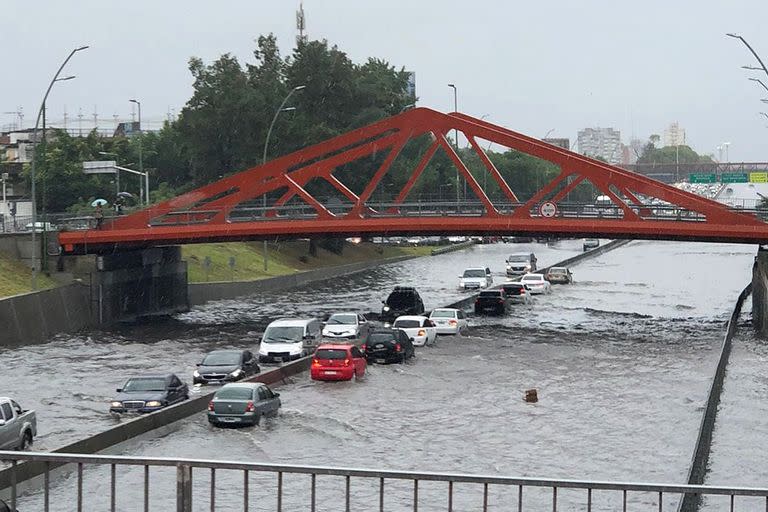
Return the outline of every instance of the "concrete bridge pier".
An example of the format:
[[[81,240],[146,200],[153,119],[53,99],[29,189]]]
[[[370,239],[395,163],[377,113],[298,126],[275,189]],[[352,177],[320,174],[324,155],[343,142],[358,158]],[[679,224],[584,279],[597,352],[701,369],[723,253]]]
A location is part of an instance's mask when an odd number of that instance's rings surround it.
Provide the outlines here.
[[[752,305],[753,326],[760,337],[768,338],[768,248],[760,246],[753,265],[752,290]]]
[[[167,246],[148,249],[125,251],[95,256],[75,257],[66,266],[85,283],[89,285],[92,322],[97,325],[108,324],[119,321],[131,321],[144,317],[172,314],[189,310],[187,275],[187,264],[181,258],[181,248],[177,246]]]

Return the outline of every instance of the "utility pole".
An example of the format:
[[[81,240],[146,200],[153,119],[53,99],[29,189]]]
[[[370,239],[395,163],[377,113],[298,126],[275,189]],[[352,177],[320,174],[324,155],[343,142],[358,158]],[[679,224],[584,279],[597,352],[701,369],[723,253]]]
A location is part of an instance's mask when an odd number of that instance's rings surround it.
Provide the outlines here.
[[[459,207],[460,199],[460,192],[459,183],[460,179],[458,167],[457,166],[456,173],[456,196],[457,208]],[[457,101],[457,88],[455,84],[449,82],[448,87],[453,88],[454,100],[454,112],[458,112]],[[459,129],[455,128],[454,133],[455,140],[454,142],[455,146],[455,150],[458,156],[459,147],[458,144],[458,130]],[[466,180],[465,182],[465,188],[466,186]],[[465,193],[466,196],[466,190]]]

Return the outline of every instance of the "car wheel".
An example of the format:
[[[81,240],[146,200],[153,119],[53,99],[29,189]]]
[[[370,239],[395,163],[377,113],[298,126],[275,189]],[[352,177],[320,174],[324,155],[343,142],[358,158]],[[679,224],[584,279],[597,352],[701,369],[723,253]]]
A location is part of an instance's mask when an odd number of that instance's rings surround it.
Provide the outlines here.
[[[23,436],[21,442],[19,449],[19,450],[24,451],[28,449],[33,443],[33,441],[32,434],[28,431],[26,431]]]

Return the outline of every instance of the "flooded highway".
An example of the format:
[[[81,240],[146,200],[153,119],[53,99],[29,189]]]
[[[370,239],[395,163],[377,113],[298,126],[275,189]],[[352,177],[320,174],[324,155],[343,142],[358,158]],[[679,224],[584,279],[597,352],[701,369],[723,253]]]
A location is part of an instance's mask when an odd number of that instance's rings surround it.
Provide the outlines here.
[[[750,279],[755,248],[749,246],[647,242],[634,242],[574,267],[574,285],[554,287],[553,294],[537,298],[530,307],[518,306],[505,318],[472,318],[469,336],[439,338],[437,346],[419,350],[416,359],[407,365],[370,366],[366,378],[356,383],[315,383],[304,374],[280,388],[283,408],[279,417],[255,428],[235,430],[210,428],[203,413],[174,425],[162,435],[127,442],[118,452],[133,455],[194,457],[264,462],[585,479],[666,482],[684,481],[726,321],[738,293]],[[429,310],[465,295],[456,289],[459,274],[465,266],[488,265],[500,281],[506,255],[531,248],[544,266],[580,252],[582,241],[572,240],[553,245],[489,245],[436,257],[409,261],[298,290],[210,304],[166,322],[125,328],[117,331],[58,338],[44,345],[5,351],[12,364],[0,380],[5,389],[35,383],[15,394],[25,405],[38,409],[42,442],[35,448],[53,447],[115,422],[105,413],[110,394],[130,372],[171,370],[188,379],[204,351],[215,347],[236,346],[253,347],[253,340],[270,319],[292,315],[322,315],[338,309],[379,310],[381,298],[396,284],[417,286]],[[309,477],[296,477],[286,484],[287,510],[306,510]],[[272,509],[274,478],[254,476],[254,510]],[[153,494],[153,504],[173,506],[173,471],[157,470],[152,487],[170,492]],[[240,500],[239,486],[217,474],[220,510]],[[371,481],[353,489],[362,509],[370,509],[377,486]],[[468,488],[460,493],[456,510],[478,509],[477,492]],[[408,504],[409,490],[393,484],[386,494],[391,503]],[[71,480],[56,482],[53,493],[66,503],[73,498]],[[139,492],[122,486],[117,501],[129,511]],[[516,489],[490,495],[494,504],[516,504]],[[200,474],[195,482],[197,505],[207,492],[207,475]],[[92,491],[87,502],[92,509],[103,508],[109,497]],[[430,492],[443,504],[444,493],[426,487],[421,510],[430,510]],[[595,510],[616,508],[617,496],[595,499]],[[538,388],[539,403],[525,404],[521,397],[527,388]],[[525,496],[533,507],[550,499],[544,491]],[[343,487],[339,481],[319,488],[319,499]],[[32,491],[21,503],[33,510],[41,495]],[[121,473],[120,482],[140,481],[139,470]],[[584,496],[563,492],[562,505],[583,501]],[[718,455],[727,461],[739,454],[726,444]],[[647,507],[656,497],[635,496],[633,505]],[[98,489],[97,474],[92,471],[85,488]],[[677,496],[667,496],[664,509],[677,504]],[[231,475],[231,481],[242,483],[241,475]]]

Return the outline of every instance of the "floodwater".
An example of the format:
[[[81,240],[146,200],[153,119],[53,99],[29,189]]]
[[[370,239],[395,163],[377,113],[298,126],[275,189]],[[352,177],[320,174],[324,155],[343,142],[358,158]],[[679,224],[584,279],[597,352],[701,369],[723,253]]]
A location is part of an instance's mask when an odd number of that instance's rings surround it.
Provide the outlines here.
[[[726,322],[738,294],[750,278],[754,247],[713,244],[634,242],[574,267],[575,284],[555,287],[551,295],[539,297],[530,307],[518,306],[505,318],[473,318],[469,336],[439,338],[437,346],[420,349],[415,360],[407,365],[371,366],[365,380],[346,383],[314,383],[304,374],[279,388],[284,406],[279,417],[252,429],[216,429],[209,426],[203,413],[178,423],[162,435],[135,440],[120,446],[120,454],[206,458],[243,461],[559,478],[683,483]],[[111,390],[133,371],[171,370],[188,377],[205,350],[225,346],[253,346],[253,339],[272,317],[292,315],[320,315],[339,309],[377,311],[381,300],[394,284],[417,285],[428,308],[446,304],[464,295],[456,290],[457,276],[465,266],[488,265],[500,277],[507,254],[531,248],[544,266],[579,253],[581,241],[562,241],[554,246],[490,245],[436,257],[409,261],[298,290],[210,304],[166,322],[54,340],[45,345],[8,351],[13,364],[2,385],[36,382],[15,396],[41,412],[41,446],[52,447],[115,422],[104,413]],[[227,511],[241,503],[242,474],[217,474],[217,507]],[[140,502],[141,471],[120,470],[119,510],[134,510]],[[175,497],[172,471],[153,472],[152,503],[162,510],[171,508]],[[308,509],[309,478],[297,475],[286,481],[285,511]],[[274,477],[253,476],[251,510],[274,510]],[[378,481],[353,480],[353,510],[377,509]],[[344,479],[319,478],[318,510],[337,510]],[[446,507],[445,488],[426,484],[420,490],[422,511]],[[408,507],[413,491],[406,483],[387,486],[387,510]],[[456,495],[454,510],[476,510],[482,505],[482,490],[464,486]],[[491,489],[490,504],[500,511],[517,504],[517,489]],[[560,510],[585,509],[585,491],[559,492]],[[72,509],[72,475],[54,482],[54,496]],[[204,508],[209,487],[207,471],[195,476],[196,507]],[[524,503],[533,511],[552,501],[548,491],[527,491]],[[593,499],[594,510],[616,509],[622,497],[602,492]],[[86,492],[88,509],[104,509],[109,497],[103,492]],[[107,489],[103,472],[87,473],[86,490]],[[657,497],[637,495],[630,497],[630,509],[651,507]],[[40,492],[30,492],[22,501],[24,511],[39,505]],[[526,389],[537,388],[540,402],[528,405],[521,398]],[[677,503],[678,496],[665,496],[665,510]],[[56,368],[52,382],[43,381]],[[47,402],[54,410],[40,410]],[[719,456],[732,457],[727,448]]]

